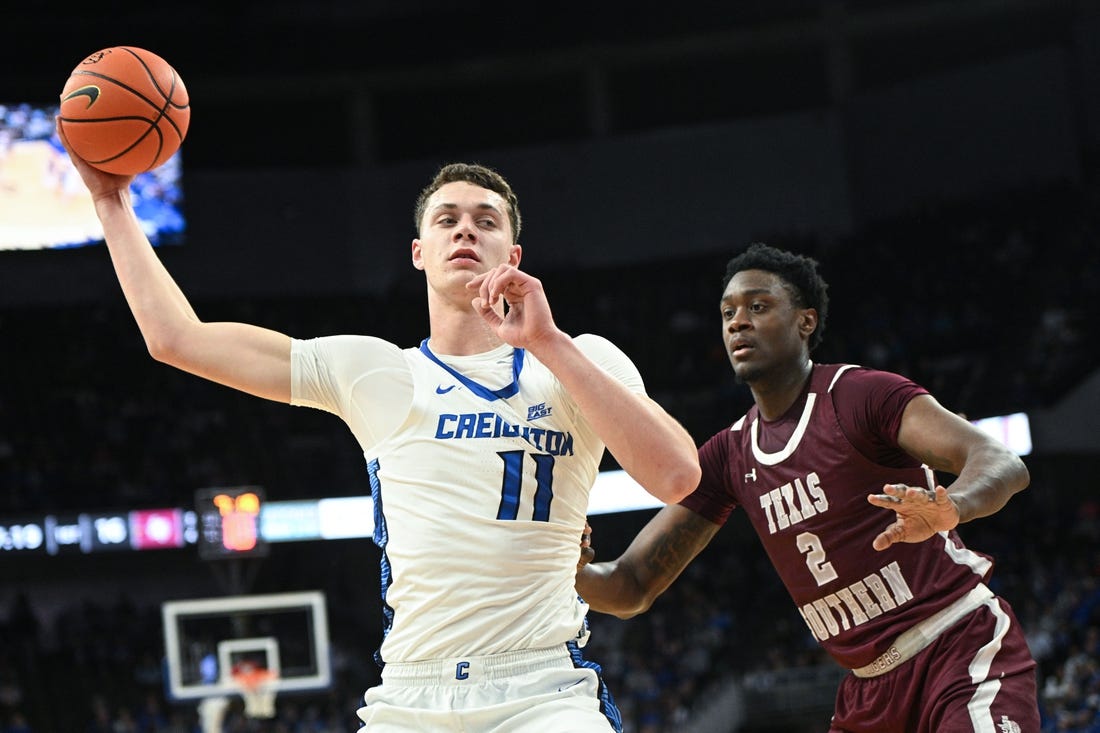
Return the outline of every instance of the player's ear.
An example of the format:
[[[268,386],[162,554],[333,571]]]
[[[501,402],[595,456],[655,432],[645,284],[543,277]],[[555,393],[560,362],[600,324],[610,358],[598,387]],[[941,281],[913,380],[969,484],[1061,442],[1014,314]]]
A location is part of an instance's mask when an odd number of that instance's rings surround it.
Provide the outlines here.
[[[509,259],[509,264],[513,266],[518,266],[522,258],[522,247],[518,243],[512,245],[512,250]]]
[[[411,247],[411,257],[414,267],[419,270],[423,270],[424,268],[421,245],[419,238],[412,240]]]
[[[815,308],[802,309],[799,325],[800,334],[804,337],[808,338],[816,329],[818,324],[818,314]]]

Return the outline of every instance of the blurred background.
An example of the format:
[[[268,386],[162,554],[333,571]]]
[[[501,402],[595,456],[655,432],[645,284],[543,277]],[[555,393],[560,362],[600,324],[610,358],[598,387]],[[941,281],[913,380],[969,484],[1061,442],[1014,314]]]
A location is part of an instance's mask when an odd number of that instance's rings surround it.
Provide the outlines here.
[[[157,250],[204,320],[246,320],[300,337],[365,332],[411,347],[428,333],[422,276],[408,264],[414,197],[441,164],[459,159],[493,165],[511,181],[522,203],[524,264],[544,281],[561,328],[611,337],[638,363],[650,392],[702,442],[744,414],[751,397],[734,382],[720,339],[716,307],[725,261],[756,239],[819,257],[833,303],[819,360],[857,363],[904,373],[970,419],[1024,413],[1030,426],[1032,486],[998,515],[961,528],[968,546],[995,555],[994,589],[1015,605],[1039,663],[1044,731],[1100,731],[1100,375],[1095,323],[1100,315],[1100,4],[1091,0],[774,0],[770,2],[446,3],[435,0],[206,0],[185,5],[121,3],[27,6],[5,12],[0,105],[52,105],[74,65],[101,47],[132,44],[157,52],[178,70],[190,92],[193,122],[181,154],[186,236]],[[275,721],[228,717],[229,730],[354,731],[358,697],[379,678],[370,655],[380,641],[378,552],[366,538],[276,544],[265,557],[204,561],[193,545],[142,553],[29,543],[22,527],[164,507],[195,508],[195,490],[216,486],[261,485],[270,501],[369,495],[360,451],[342,422],[326,414],[262,402],[152,362],[123,301],[103,246],[0,254],[0,731],[192,731],[195,707],[165,699],[160,603],[166,599],[318,588],[327,594],[333,647],[334,686],[323,694],[281,697]],[[589,658],[600,661],[631,733],[825,730],[839,670],[820,654],[747,525],[736,517],[652,611],[627,622],[593,614]],[[613,558],[653,513],[645,510],[592,517],[598,558]]]

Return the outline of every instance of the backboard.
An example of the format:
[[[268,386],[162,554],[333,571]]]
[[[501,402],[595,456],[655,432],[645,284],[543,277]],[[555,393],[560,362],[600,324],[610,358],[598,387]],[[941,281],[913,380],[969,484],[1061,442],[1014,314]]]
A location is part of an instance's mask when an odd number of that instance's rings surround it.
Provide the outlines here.
[[[231,678],[231,670],[242,664],[259,666],[278,675],[272,687],[278,691],[302,691],[328,688],[331,683],[328,624],[324,594],[318,591],[167,601],[162,606],[169,696],[178,701],[239,694],[239,688]]]

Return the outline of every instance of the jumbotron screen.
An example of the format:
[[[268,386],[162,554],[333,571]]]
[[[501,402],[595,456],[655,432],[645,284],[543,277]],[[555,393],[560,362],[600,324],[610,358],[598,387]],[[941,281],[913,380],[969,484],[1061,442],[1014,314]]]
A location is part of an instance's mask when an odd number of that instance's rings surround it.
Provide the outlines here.
[[[0,250],[34,250],[74,248],[103,243],[103,234],[91,199],[56,132],[55,119],[59,107],[24,103],[0,104]],[[136,176],[131,186],[132,201],[142,227],[154,246],[183,243],[186,227],[183,205],[182,162],[178,152],[160,167]]]

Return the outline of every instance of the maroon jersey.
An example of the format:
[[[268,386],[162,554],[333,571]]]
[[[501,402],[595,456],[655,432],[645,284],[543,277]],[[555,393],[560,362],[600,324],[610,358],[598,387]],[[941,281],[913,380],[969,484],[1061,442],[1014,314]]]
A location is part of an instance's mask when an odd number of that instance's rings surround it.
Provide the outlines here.
[[[763,421],[755,405],[729,429],[714,435],[700,450],[702,477],[699,488],[680,504],[721,525],[736,506],[744,508],[772,562],[814,636],[839,664],[850,669],[866,665],[883,653],[900,633],[953,602],[976,586],[991,571],[992,560],[965,547],[956,532],[942,532],[923,543],[898,543],[879,553],[871,543],[895,518],[894,513],[871,505],[866,498],[889,482],[934,488],[934,474],[896,446],[902,412],[911,399],[927,391],[899,375],[847,365],[815,365],[804,392],[786,414],[772,422]]]

